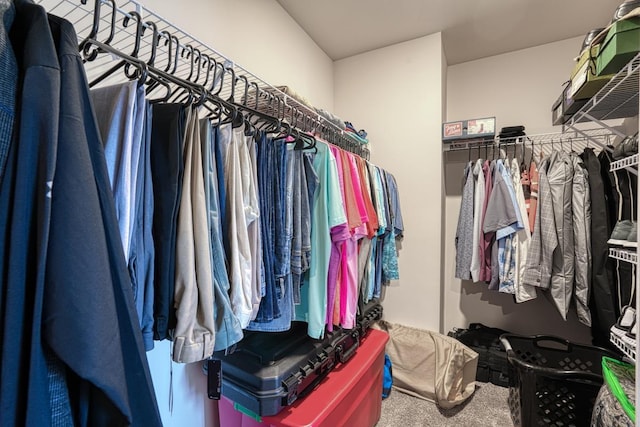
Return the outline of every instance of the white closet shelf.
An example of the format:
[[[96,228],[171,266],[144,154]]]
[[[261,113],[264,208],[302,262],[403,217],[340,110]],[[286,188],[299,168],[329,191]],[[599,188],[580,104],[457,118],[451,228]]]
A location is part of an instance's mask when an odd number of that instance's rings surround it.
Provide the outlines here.
[[[636,359],[636,349],[634,345],[629,341],[629,342],[625,340],[621,337],[611,332],[610,335],[610,341],[628,357],[635,365]]]
[[[635,153],[634,155],[627,157],[617,161],[612,162],[610,165],[610,170],[611,172],[622,169],[630,167],[637,167],[639,163],[640,155]]]
[[[640,82],[640,53],[620,71],[595,95],[577,112],[572,116],[566,124],[566,126],[571,127],[578,123],[592,121],[597,121],[638,116],[639,101],[638,90]]]
[[[609,256],[612,258],[628,262],[633,264],[637,264],[637,254],[635,251],[616,248],[609,248]]]

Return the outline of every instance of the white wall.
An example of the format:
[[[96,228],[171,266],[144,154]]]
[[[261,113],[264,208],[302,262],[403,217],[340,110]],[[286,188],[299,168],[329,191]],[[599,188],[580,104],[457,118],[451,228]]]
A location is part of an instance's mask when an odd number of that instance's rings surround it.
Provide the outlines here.
[[[333,111],[333,62],[280,6],[275,0],[191,0],[179,3],[173,0],[142,0],[145,6],[272,85],[288,84],[318,107]],[[156,343],[156,347],[148,356],[161,415],[165,427],[217,426],[217,405],[208,399],[206,393],[206,378],[201,372],[201,364],[171,364],[169,342]],[[169,405],[171,380],[173,383],[173,413]]]
[[[172,0],[141,0],[144,5],[233,61],[272,85],[289,85],[306,98],[315,106],[329,111],[333,110],[333,62],[286,12],[275,0],[191,0],[179,2]]]
[[[447,121],[490,116],[496,116],[497,127],[523,124],[528,134],[559,132],[560,128],[551,126],[551,105],[559,95],[564,81],[568,80],[573,65],[572,58],[576,56],[581,46],[582,36],[558,42],[456,65],[449,67],[447,77]],[[455,252],[454,241],[461,196],[461,181],[464,165],[468,160],[468,152],[452,152],[444,155],[445,179],[445,201],[446,223],[444,233],[445,244],[444,261],[444,330],[449,331],[453,327],[465,327],[471,322],[479,322],[523,334],[548,333],[583,342],[590,342],[590,330],[577,322],[574,308],[569,320],[565,323],[551,303],[544,297],[522,304],[514,304],[512,296],[486,290],[486,285],[455,279]]]
[[[560,94],[564,82],[568,80],[574,64],[573,59],[578,55],[583,37],[579,37],[450,66],[448,70],[446,120],[450,121],[473,118],[496,116],[497,128],[514,125],[525,125],[527,134],[533,134],[562,131],[560,127],[553,127],[551,123],[551,106]]]
[[[405,229],[405,236],[399,258],[400,275],[399,286],[387,289],[384,305],[386,320],[432,330],[439,328],[440,300],[442,164],[440,160],[440,129],[442,118],[442,91],[443,77],[441,37],[439,33],[341,60],[335,63],[334,90],[335,112],[344,119],[366,129],[373,144],[372,161],[394,174],[398,182]]]

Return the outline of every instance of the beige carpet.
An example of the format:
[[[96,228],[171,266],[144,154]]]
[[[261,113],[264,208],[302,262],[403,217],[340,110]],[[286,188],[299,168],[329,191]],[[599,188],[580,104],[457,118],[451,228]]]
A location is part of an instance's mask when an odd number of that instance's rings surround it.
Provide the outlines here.
[[[416,398],[393,389],[388,398],[382,401],[382,415],[376,427],[422,427],[426,426],[443,427],[457,427],[461,426],[476,427],[508,427],[513,426],[511,419],[507,401],[509,389],[496,386],[490,383],[478,383],[474,395],[463,404],[448,410],[438,408],[434,403]]]

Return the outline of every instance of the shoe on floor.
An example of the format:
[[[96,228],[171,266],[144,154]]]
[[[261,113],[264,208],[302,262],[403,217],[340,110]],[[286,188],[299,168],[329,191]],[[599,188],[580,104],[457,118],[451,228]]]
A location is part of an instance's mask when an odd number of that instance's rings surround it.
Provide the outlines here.
[[[607,243],[611,245],[623,245],[627,240],[632,229],[633,225],[632,221],[628,220],[622,220],[617,222],[611,235]]]
[[[633,224],[630,232],[625,243],[624,241],[622,244],[625,247],[633,248],[637,248],[637,222],[633,222]]]

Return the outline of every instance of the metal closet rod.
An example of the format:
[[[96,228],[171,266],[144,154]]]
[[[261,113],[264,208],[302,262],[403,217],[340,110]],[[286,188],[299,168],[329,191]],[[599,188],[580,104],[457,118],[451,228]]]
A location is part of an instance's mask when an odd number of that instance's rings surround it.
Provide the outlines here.
[[[606,147],[607,143],[599,140],[611,141],[618,136],[616,133],[599,129],[581,130],[575,134],[567,133],[559,133],[537,134],[501,139],[497,137],[493,139],[476,142],[472,140],[461,141],[458,143],[464,143],[469,144],[465,147],[455,147],[445,150],[448,152],[470,150],[475,150],[479,148],[492,147],[505,147],[523,145],[559,145],[584,142],[593,143],[602,148]]]
[[[254,104],[248,97],[253,87],[256,107],[265,99],[269,99],[268,114],[277,116],[276,118],[304,131],[311,131],[326,141],[363,157],[369,160],[369,149],[332,122],[263,80],[212,48],[134,0],[126,0],[123,4],[132,6],[135,10],[128,12],[113,0],[94,0],[93,9],[88,10],[77,7],[77,0],[58,0],[49,12],[55,13],[62,4],[74,5],[61,16],[69,18],[80,33],[89,31],[89,36],[85,38],[84,44],[96,40],[99,44],[106,45],[125,56],[132,57],[146,67],[156,71],[159,67],[154,62],[173,64],[173,70],[165,70],[176,77],[174,84],[181,82],[198,86],[198,93],[202,94],[203,85],[198,82],[206,76],[200,67],[208,66],[205,83],[209,81],[209,73],[213,70],[213,86],[204,95],[218,97],[223,101],[245,110]],[[166,60],[157,62],[156,55],[160,50],[155,48],[160,45],[165,46]],[[240,82],[239,94],[244,88],[244,96],[240,102],[234,99],[236,88]],[[99,53],[107,53],[103,48],[96,49],[89,60],[95,60]],[[105,23],[110,29],[109,34],[104,41],[97,40],[100,35],[105,36]],[[144,36],[145,31],[153,31],[153,39],[151,43]],[[140,50],[145,50],[144,55],[152,54],[146,61],[138,57]],[[116,25],[116,13],[122,17],[122,28]],[[121,51],[125,49],[134,48],[134,55],[129,55]],[[136,22],[139,30],[132,30],[133,26],[130,22]],[[124,45],[123,47],[115,47],[109,43]],[[83,5],[87,5],[87,0],[79,0]],[[37,0],[42,4],[48,0]],[[122,38],[122,33],[133,38],[129,37]],[[191,69],[186,63],[190,60]],[[126,75],[131,78],[131,72]]]

